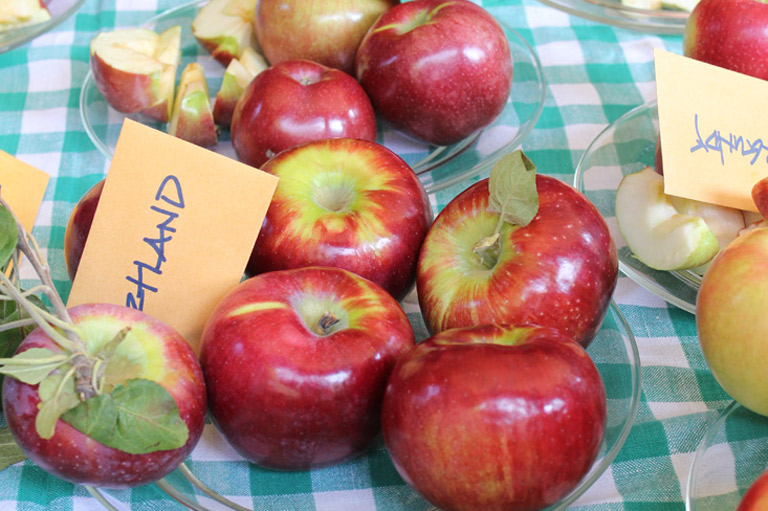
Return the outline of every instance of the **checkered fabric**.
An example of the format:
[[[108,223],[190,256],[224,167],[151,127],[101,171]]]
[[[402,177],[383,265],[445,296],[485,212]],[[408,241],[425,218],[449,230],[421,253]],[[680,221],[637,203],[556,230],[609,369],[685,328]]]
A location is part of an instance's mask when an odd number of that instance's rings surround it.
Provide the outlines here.
[[[51,179],[34,231],[49,260],[58,289],[65,298],[70,285],[62,257],[66,220],[79,197],[106,174],[109,162],[88,137],[80,118],[79,95],[88,69],[89,42],[99,31],[140,25],[152,16],[182,3],[174,0],[88,0],[75,15],[26,45],[0,55],[0,149],[50,174]],[[637,416],[621,449],[605,472],[567,509],[590,511],[626,510],[647,511],[683,510],[689,472],[704,434],[731,402],[708,370],[698,344],[694,316],[675,307],[621,275],[614,298],[634,334],[643,372]],[[682,37],[641,33],[593,23],[558,11],[531,0],[485,0],[479,3],[518,32],[534,49],[541,62],[546,80],[546,96],[540,120],[521,145],[540,171],[571,183],[580,157],[597,134],[624,113],[655,98],[653,47],[681,53]],[[425,510],[430,506],[402,481],[380,441],[364,456],[335,467],[298,473],[269,472],[248,464],[233,451],[209,423],[200,444],[185,464],[192,473],[215,491],[243,507],[261,510],[375,511]],[[764,447],[765,422],[737,408],[738,421],[712,437],[714,461],[700,490],[714,510],[734,509],[734,501],[750,482],[741,462]],[[65,483],[25,460],[0,472],[0,510],[102,510],[102,505],[85,488]],[[104,492],[116,509],[159,510],[183,508],[156,484],[131,490]],[[223,509],[177,472],[167,479],[170,488],[210,509]],[[615,355],[592,350],[608,383],[628,373],[630,364],[610,362]],[[434,193],[430,198],[436,212],[469,183],[465,182]],[[621,338],[618,313],[612,311],[601,335]],[[616,407],[630,398],[628,390],[608,385],[609,399]],[[415,305],[406,303],[420,340],[427,336]]]

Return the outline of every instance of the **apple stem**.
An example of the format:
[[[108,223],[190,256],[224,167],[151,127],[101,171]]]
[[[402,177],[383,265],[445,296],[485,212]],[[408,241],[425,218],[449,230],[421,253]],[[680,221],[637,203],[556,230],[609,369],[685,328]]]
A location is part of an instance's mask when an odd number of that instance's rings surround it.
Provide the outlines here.
[[[17,253],[13,257],[13,270],[17,276],[20,263],[19,253],[25,255],[28,261],[41,281],[41,285],[35,286],[33,290],[42,292],[49,300],[53,307],[55,315],[50,313],[37,305],[28,298],[29,291],[23,292],[0,270],[0,289],[6,298],[11,298],[24,308],[34,322],[62,348],[73,354],[73,365],[75,369],[78,394],[83,398],[92,397],[95,392],[92,381],[94,361],[87,353],[87,346],[74,324],[61,298],[55,288],[48,265],[34,236],[26,231],[16,215],[1,195],[0,206],[4,207],[13,217],[18,233]]]
[[[319,330],[320,335],[327,335],[332,327],[338,323],[339,323],[339,319],[331,312],[327,310],[321,317],[318,322]]]
[[[489,270],[494,268],[498,261],[500,250],[500,233],[496,231],[493,235],[482,238],[473,248],[472,250],[478,257],[482,265],[489,269]]]

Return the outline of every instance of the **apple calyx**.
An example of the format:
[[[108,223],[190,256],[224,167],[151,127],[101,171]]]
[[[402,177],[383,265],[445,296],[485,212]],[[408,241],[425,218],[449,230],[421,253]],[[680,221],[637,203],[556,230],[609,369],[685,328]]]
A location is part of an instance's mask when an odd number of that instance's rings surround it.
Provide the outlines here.
[[[536,215],[539,205],[536,184],[536,166],[521,150],[517,150],[502,157],[492,168],[489,178],[489,210],[499,214],[498,222],[492,235],[480,239],[472,249],[486,269],[492,269],[497,263],[501,248],[501,231],[505,223],[514,226],[524,227],[528,225]]]
[[[117,351],[125,343],[139,343],[130,334],[130,327],[123,328],[97,350],[91,346],[81,330],[75,325],[53,283],[49,268],[34,237],[26,231],[4,199],[0,196],[0,297],[5,311],[9,302],[26,312],[26,316],[9,322],[0,317],[0,332],[22,327],[39,327],[59,349],[32,347],[7,358],[0,358],[0,374],[37,388],[40,401],[35,419],[35,429],[41,439],[52,439],[59,418],[99,443],[132,454],[140,454],[182,447],[190,436],[186,424],[181,418],[175,400],[165,388],[153,381],[140,378],[147,370],[129,350]],[[25,291],[20,288],[19,268],[22,256],[30,263],[41,284]],[[53,305],[53,313],[49,312],[37,295],[41,292]]]

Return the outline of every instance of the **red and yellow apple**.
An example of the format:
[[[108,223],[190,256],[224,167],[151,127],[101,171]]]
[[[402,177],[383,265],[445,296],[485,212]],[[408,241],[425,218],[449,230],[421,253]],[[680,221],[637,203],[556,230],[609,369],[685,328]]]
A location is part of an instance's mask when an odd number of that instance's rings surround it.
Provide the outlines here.
[[[606,394],[600,374],[585,350],[571,338],[551,327],[482,325],[443,331],[420,343],[396,364],[388,382],[382,410],[382,429],[387,449],[399,474],[425,498],[440,509],[463,510],[542,509],[556,502],[572,490],[589,470],[598,454],[606,426]]]
[[[464,139],[492,122],[506,105],[511,87],[513,68],[508,40],[504,31],[494,17],[481,7],[467,0],[414,0],[390,8],[371,27],[360,44],[356,57],[356,77],[369,95],[377,113],[396,127],[432,144],[447,145]]]
[[[372,23],[390,7],[398,4],[400,0],[330,0],[318,1],[296,0],[259,0],[256,5],[254,21],[254,31],[259,44],[268,60],[272,65],[288,60],[307,59],[354,75],[356,52],[361,40]]]
[[[380,430],[380,408],[387,379],[396,361],[414,346],[414,337],[409,321],[397,302],[379,286],[350,272],[336,268],[307,267],[298,269],[265,273],[244,281],[223,299],[207,321],[203,334],[201,360],[207,386],[210,411],[219,430],[237,452],[250,461],[270,468],[294,470],[334,464],[358,455],[366,449]]]
[[[239,161],[258,167],[284,149],[317,139],[344,137],[357,138],[372,141],[376,141],[376,118],[369,98],[356,80],[346,73],[308,60],[292,60],[279,63],[259,73],[247,86],[235,108],[230,126],[232,143]]]
[[[180,46],[181,26],[174,26],[159,34],[149,29],[141,28],[117,29],[99,34],[90,43],[90,64],[96,86],[108,104],[119,112],[129,114],[139,112],[155,120],[166,122],[170,119],[174,96],[176,73],[180,60]]]
[[[331,266],[344,268],[375,282],[400,301],[413,286],[419,249],[432,219],[430,204],[422,184],[409,166],[396,154],[380,144],[358,139],[340,138],[312,141],[282,152],[262,166],[262,170],[278,177],[279,182],[247,266],[247,273],[251,275],[270,271],[313,266]]]

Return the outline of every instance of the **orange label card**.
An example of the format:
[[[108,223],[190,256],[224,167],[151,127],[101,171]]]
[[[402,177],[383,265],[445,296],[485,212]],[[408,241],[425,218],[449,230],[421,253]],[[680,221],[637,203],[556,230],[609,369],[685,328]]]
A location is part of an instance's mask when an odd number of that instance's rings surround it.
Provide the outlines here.
[[[46,190],[49,179],[48,174],[0,150],[0,192],[27,231],[31,232]]]
[[[93,302],[115,303],[139,309],[175,327],[190,343],[197,353],[204,323],[220,299],[240,281],[277,183],[277,178],[251,167],[127,119],[123,125],[67,306]]]
[[[763,177],[768,176],[768,125],[765,120],[768,113],[768,82],[661,50],[655,49],[655,62],[659,119],[664,175],[665,193],[741,209],[757,211],[750,194],[752,186]]]

